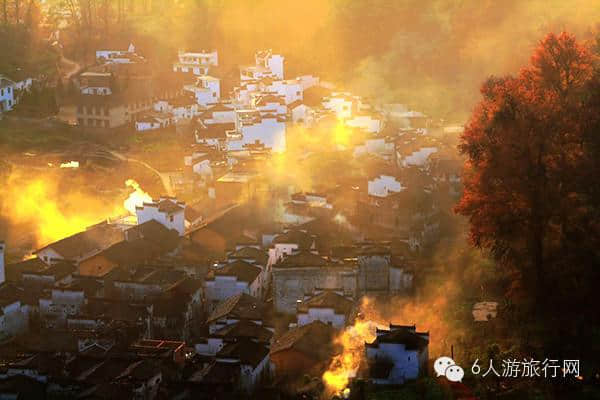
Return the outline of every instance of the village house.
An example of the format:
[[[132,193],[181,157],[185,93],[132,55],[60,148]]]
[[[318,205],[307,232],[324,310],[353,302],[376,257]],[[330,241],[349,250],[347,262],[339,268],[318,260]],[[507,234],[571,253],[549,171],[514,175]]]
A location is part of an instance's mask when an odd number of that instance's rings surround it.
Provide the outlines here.
[[[136,213],[138,224],[142,224],[151,220],[156,220],[168,229],[172,229],[178,232],[180,236],[183,236],[185,232],[185,203],[178,200],[172,197],[162,196],[159,199],[150,203],[145,203],[141,206],[136,206]]]
[[[269,258],[267,252],[261,248],[259,244],[253,245],[242,245],[238,244],[235,251],[230,252],[227,256],[228,263],[239,260],[258,266],[262,269],[262,281],[261,285],[263,289],[263,295],[264,295],[271,281],[272,275],[271,265],[269,262]]]
[[[79,314],[86,301],[84,290],[76,285],[70,286],[62,287],[55,287],[51,289],[49,297],[40,297],[39,302],[39,314],[42,321],[47,328],[55,329],[59,328],[64,329],[67,325],[67,318]]]
[[[0,113],[12,110],[12,109],[16,103],[15,100],[15,82],[7,78],[0,76]]]
[[[37,257],[45,263],[49,265],[64,260],[70,261],[76,263],[88,258],[97,253],[124,239],[123,231],[117,226],[105,223],[101,223],[91,227],[86,230],[47,245],[36,251]]]
[[[111,298],[140,302],[150,301],[158,299],[162,294],[178,282],[186,278],[185,272],[159,267],[139,267],[132,270],[126,270],[122,268],[116,268],[104,276],[105,282],[110,281],[109,294]]]
[[[301,100],[297,100],[287,105],[290,114],[291,120],[294,124],[301,124],[307,128],[313,127],[315,123],[315,112],[313,108],[304,103]]]
[[[323,97],[322,102],[322,106],[327,110],[335,114],[338,119],[342,119],[344,120],[352,118],[353,115],[359,111],[365,109],[365,107],[360,96],[353,95],[348,92],[330,92],[332,93],[328,96]]]
[[[212,196],[221,204],[243,203],[253,199],[260,184],[258,173],[250,172],[229,172],[214,181],[214,190]],[[210,191],[208,196],[211,196]]]
[[[25,70],[19,67],[17,67],[10,70],[5,70],[0,74],[0,78],[2,77],[6,78],[14,83],[15,97],[15,102],[18,103],[22,95],[27,92],[30,91],[36,79],[32,78]]]
[[[366,139],[362,144],[355,146],[353,153],[353,157],[357,158],[368,155],[379,157],[387,161],[392,161],[395,159],[396,151],[395,142],[384,137],[374,135]]]
[[[402,384],[409,380],[416,379],[427,371],[429,332],[417,332],[415,325],[409,326],[396,325],[390,324],[388,330],[377,329],[374,342],[365,344],[365,352],[368,365],[368,379],[376,384]]]
[[[182,50],[179,50],[178,55],[178,61],[173,64],[173,72],[189,73],[196,75],[207,75],[209,71],[210,67],[218,66],[218,54],[216,50],[211,52],[202,51],[200,52],[186,52]]]
[[[153,301],[152,310],[152,316],[150,336],[154,338],[189,341],[192,336],[192,331],[201,321],[194,320],[202,315],[201,310],[202,306],[201,299],[188,293],[167,292],[165,294]],[[200,289],[197,293],[199,295]]]
[[[313,235],[301,229],[290,229],[275,235],[269,242],[270,247],[268,251],[269,255],[269,264],[272,265],[282,260],[284,256],[291,255],[300,251],[305,251],[316,252],[316,237]]]
[[[195,97],[188,93],[187,94],[168,100],[160,100],[154,103],[154,109],[156,111],[169,113],[172,115],[175,122],[180,122],[184,120],[190,120],[194,117],[200,114],[200,109]]]
[[[303,301],[297,303],[296,322],[297,326],[305,325],[315,321],[319,321],[332,326],[338,329],[343,329],[349,322],[354,306],[354,301],[344,296],[340,291],[316,289],[312,295],[306,295]]]
[[[29,271],[40,271],[45,269],[49,266],[46,264],[37,257],[33,257],[19,262],[14,263],[6,264],[5,268],[5,272],[6,282],[16,283],[20,283],[22,280],[22,273]]]
[[[76,266],[70,262],[64,261],[60,261],[50,265],[46,268],[41,270],[35,270],[23,271],[22,278],[23,285],[27,288],[32,288],[37,289],[54,287],[57,284],[68,284],[72,282],[73,274],[76,270]]]
[[[268,93],[261,93],[253,96],[251,103],[251,107],[259,111],[263,115],[273,114],[278,115],[285,116],[288,111],[285,100],[284,96]]]
[[[228,390],[234,390],[238,393],[242,393],[246,396],[254,392],[258,385],[267,379],[270,375],[270,370],[269,349],[263,345],[247,340],[243,339],[235,342],[228,343],[215,355],[214,360],[203,368],[195,373],[189,378],[189,382],[194,383],[201,383],[213,385],[224,385],[229,387]]]
[[[368,194],[371,196],[382,197],[386,197],[390,194],[394,193],[398,193],[404,189],[401,182],[398,181],[394,176],[381,175],[371,180],[368,181]]]
[[[331,262],[323,257],[307,251],[302,251],[285,257],[280,261],[273,265],[273,293],[275,310],[290,314],[295,314],[298,301],[304,300],[304,294],[314,292],[317,288],[326,289],[340,289],[345,296],[356,297],[357,289],[357,279],[358,269],[356,263],[342,262]]]
[[[270,347],[272,336],[273,338],[273,328],[268,328],[248,320],[239,320],[241,321],[224,326],[207,337],[196,341],[195,348],[196,353],[203,356],[214,356],[228,343],[236,342],[240,340],[248,340],[255,343],[260,344],[268,348]]]
[[[260,300],[245,293],[242,293],[225,300],[218,304],[206,320],[209,327],[209,334],[212,334],[226,326],[245,320],[250,321],[262,326],[266,326],[263,319],[267,318],[266,311],[266,305]]]
[[[383,128],[383,118],[366,113],[362,114],[356,113],[349,118],[344,121],[347,126],[361,129],[369,133],[379,133]]]
[[[163,129],[167,128],[173,125],[174,122],[172,114],[167,112],[148,111],[137,118],[135,122],[135,130],[138,132]]]
[[[286,225],[298,225],[306,223],[320,217],[330,217],[333,211],[333,207],[328,200],[326,195],[315,193],[305,193],[299,192],[291,195],[291,202],[284,204],[285,210],[281,217],[281,222]]]
[[[205,107],[213,103],[217,103],[220,98],[220,79],[207,75],[197,76],[195,84],[188,84],[184,86],[184,90],[193,94],[198,105]]]
[[[234,106],[228,102],[218,102],[214,103],[208,104],[206,109],[201,113],[199,119],[203,124],[207,125],[218,124],[231,123],[235,123],[236,118],[236,114]]]
[[[255,64],[240,67],[240,81],[253,81],[265,78],[272,78],[283,79],[284,75],[284,57],[280,55],[274,54],[269,50],[258,51],[255,55]]]
[[[135,353],[137,357],[144,358],[158,358],[158,357],[171,360],[178,365],[184,365],[186,357],[186,343],[181,341],[158,339],[138,339],[129,346],[129,350]]]
[[[245,110],[236,110],[235,131],[227,134],[227,151],[243,150],[246,145],[255,144],[261,144],[275,152],[281,152],[285,150],[286,146],[286,117],[273,114],[267,114],[261,115],[260,110],[249,109]]]
[[[161,80],[143,72],[138,75],[130,76],[128,72],[119,71],[115,72],[104,69],[85,71],[79,75],[79,82],[80,92],[76,101],[77,106],[76,115],[78,125],[91,128],[115,128],[130,124],[134,125],[136,121],[147,115],[153,108],[155,101],[159,99],[167,100],[183,95],[183,84],[173,77],[168,76]]]
[[[136,54],[134,45],[131,42],[126,50],[108,50],[104,49],[96,51],[96,58],[97,62],[102,63],[112,63],[123,64],[139,62],[143,61],[142,57]]]
[[[287,377],[296,378],[305,374],[313,374],[319,376],[327,366],[331,359],[334,353],[333,339],[337,335],[338,331],[333,327],[320,321],[313,321],[313,322],[291,329],[280,336],[274,339],[271,347],[270,356],[277,377]]]
[[[0,339],[5,340],[28,331],[30,325],[29,323],[32,312],[31,308],[21,300],[25,297],[24,289],[15,287],[13,284],[3,284],[0,288]]]
[[[91,276],[102,276],[116,267],[124,267],[132,265],[140,265],[147,264],[170,252],[174,251],[179,244],[179,237],[177,232],[173,229],[169,230],[153,218],[125,232],[126,236],[126,240],[117,243],[100,252],[93,255],[81,261],[78,266],[80,275]]]
[[[241,260],[236,260],[218,269],[214,270],[205,281],[205,293],[208,307],[210,311],[220,302],[241,293],[245,293],[258,298],[262,298],[263,292],[266,288],[264,287],[263,268]]]
[[[194,131],[195,139],[198,144],[209,146],[217,150],[225,150],[227,146],[227,140],[229,136],[235,134],[235,122],[222,122],[206,123],[199,121],[194,127]]]

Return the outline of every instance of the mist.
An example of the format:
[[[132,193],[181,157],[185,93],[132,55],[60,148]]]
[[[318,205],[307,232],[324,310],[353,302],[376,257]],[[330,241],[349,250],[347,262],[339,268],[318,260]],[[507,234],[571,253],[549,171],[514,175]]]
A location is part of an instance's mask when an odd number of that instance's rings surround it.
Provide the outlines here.
[[[407,104],[410,108],[422,110],[432,116],[463,123],[479,96],[478,87],[488,76],[514,73],[525,63],[532,50],[547,32],[568,30],[581,39],[591,39],[600,19],[600,7],[596,1],[578,0],[567,2],[558,0],[500,1],[487,0],[476,2],[441,0],[426,1],[322,1],[310,0],[302,3],[287,1],[228,2],[215,0],[179,1],[176,7],[167,7],[162,10],[161,18],[156,25],[150,17],[137,18],[134,24],[114,33],[138,41],[143,52],[151,57],[167,55],[182,47],[191,50],[219,48],[222,76],[237,75],[237,65],[247,63],[256,48],[271,48],[286,55],[286,75],[291,76],[310,72],[337,84],[340,89],[349,89],[378,103],[391,102]],[[191,13],[198,17],[192,20],[178,17]]]

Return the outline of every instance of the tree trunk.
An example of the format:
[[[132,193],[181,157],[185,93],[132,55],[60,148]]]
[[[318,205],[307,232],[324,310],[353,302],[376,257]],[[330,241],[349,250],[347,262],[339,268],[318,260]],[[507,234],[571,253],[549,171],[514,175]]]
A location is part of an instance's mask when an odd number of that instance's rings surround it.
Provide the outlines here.
[[[7,0],[3,0],[3,17],[4,25],[7,26],[8,24],[8,15],[7,4]]]
[[[20,16],[20,0],[15,0],[15,18],[16,24],[19,24]]]

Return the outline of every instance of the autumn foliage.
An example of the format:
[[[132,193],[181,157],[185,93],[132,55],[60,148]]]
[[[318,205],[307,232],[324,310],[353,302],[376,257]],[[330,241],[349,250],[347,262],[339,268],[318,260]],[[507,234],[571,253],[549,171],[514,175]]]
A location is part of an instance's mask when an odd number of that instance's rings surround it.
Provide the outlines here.
[[[568,33],[550,34],[539,43],[532,56],[530,64],[522,69],[518,75],[486,80],[481,89],[483,98],[476,107],[461,139],[460,150],[467,158],[465,169],[465,191],[455,210],[470,219],[470,236],[474,245],[489,250],[500,263],[517,277],[515,283],[521,298],[527,298],[539,317],[555,318],[559,315],[573,323],[560,324],[578,331],[583,325],[597,319],[598,298],[593,282],[599,283],[600,193],[600,75],[598,71],[597,56],[592,49]],[[582,311],[573,313],[574,308]]]

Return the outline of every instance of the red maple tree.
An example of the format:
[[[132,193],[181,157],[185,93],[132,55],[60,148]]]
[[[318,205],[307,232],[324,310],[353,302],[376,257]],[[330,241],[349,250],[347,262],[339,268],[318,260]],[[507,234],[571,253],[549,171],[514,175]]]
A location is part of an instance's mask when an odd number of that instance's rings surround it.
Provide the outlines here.
[[[530,65],[523,68],[518,75],[488,79],[481,88],[483,98],[476,107],[461,139],[460,150],[467,157],[464,176],[464,193],[456,207],[457,212],[470,219],[470,237],[474,245],[490,250],[496,259],[519,276],[519,286],[532,294],[531,298],[537,310],[556,306],[554,301],[544,298],[552,291],[555,299],[563,300],[575,290],[583,297],[593,295],[584,281],[598,278],[598,240],[600,236],[599,209],[599,161],[600,75],[597,68],[597,56],[586,46],[567,33],[549,35],[539,43],[532,56]]]

